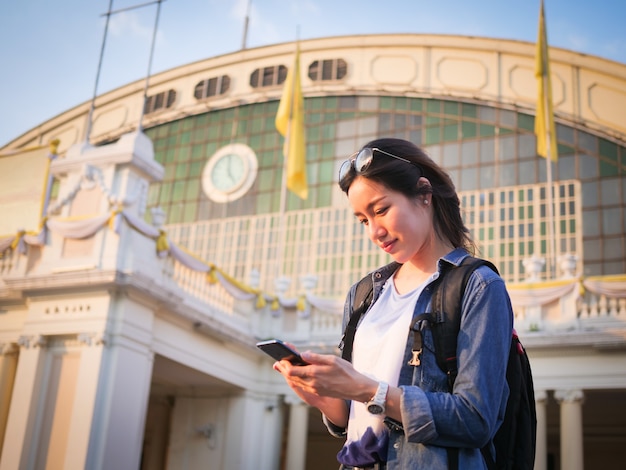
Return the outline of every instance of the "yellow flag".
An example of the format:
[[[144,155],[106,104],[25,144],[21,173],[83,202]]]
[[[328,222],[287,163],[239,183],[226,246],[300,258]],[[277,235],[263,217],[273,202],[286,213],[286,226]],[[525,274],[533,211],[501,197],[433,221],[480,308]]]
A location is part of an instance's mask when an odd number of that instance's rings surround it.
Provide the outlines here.
[[[546,27],[545,26],[544,5],[543,0],[541,2],[537,43],[536,44],[536,56],[535,75],[537,80],[538,90],[535,123],[535,131],[537,142],[537,154],[545,158],[551,158],[551,160],[556,162],[558,158],[555,126],[553,112],[552,92],[549,61]]]
[[[287,183],[287,188],[302,199],[308,199],[308,189],[306,172],[305,132],[304,125],[304,109],[300,75],[299,58],[299,46],[297,48],[293,67],[288,72],[275,121],[276,128],[285,138],[283,153],[286,159]]]

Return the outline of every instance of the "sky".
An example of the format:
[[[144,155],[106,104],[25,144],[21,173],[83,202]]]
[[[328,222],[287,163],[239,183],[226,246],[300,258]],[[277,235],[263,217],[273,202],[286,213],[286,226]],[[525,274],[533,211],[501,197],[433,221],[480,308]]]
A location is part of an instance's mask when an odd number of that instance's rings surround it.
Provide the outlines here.
[[[442,34],[478,36],[536,42],[540,0],[387,0],[383,1],[361,0],[164,0],[161,6],[152,64],[149,60],[157,9],[152,0],[0,0],[0,147],[40,124],[98,95],[145,77],[149,71],[156,73],[199,60],[237,51],[243,47],[244,20],[249,10],[246,47],[251,48],[301,39],[364,34],[393,33]],[[626,64],[626,0],[545,0],[548,41],[551,46],[597,56]],[[111,14],[99,75],[98,69],[105,29],[106,15],[111,3]]]

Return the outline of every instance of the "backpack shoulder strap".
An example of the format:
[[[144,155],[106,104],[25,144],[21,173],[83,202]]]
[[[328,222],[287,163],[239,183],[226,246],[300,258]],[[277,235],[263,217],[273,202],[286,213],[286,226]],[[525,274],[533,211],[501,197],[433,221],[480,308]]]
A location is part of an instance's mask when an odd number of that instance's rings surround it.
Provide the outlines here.
[[[434,288],[431,302],[434,322],[432,324],[433,337],[437,364],[448,376],[448,385],[451,393],[458,371],[457,362],[457,339],[460,328],[462,299],[469,279],[474,270],[483,265],[488,266],[498,274],[497,268],[490,261],[469,256],[457,267],[449,265],[442,273]]]
[[[447,374],[449,392],[452,392],[458,371],[457,358],[457,340],[460,329],[462,301],[468,281],[474,270],[483,265],[489,266],[494,272],[498,273],[497,268],[489,261],[479,258],[467,256],[458,267],[449,265],[442,272],[434,287],[431,303],[433,313],[431,327],[433,335],[437,365]],[[447,448],[448,466],[449,470],[459,470],[459,450],[455,447]]]
[[[364,277],[358,282],[355,293],[352,312],[344,333],[341,343],[343,345],[342,350],[342,358],[351,362],[353,344],[357,326],[362,315],[368,308],[372,301],[373,295],[373,281],[371,273]]]

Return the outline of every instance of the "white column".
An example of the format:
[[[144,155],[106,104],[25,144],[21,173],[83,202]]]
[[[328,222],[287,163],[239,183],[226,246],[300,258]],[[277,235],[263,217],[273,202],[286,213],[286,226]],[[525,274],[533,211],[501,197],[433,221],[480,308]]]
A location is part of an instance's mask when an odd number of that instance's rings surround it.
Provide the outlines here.
[[[39,396],[37,382],[40,361],[45,352],[45,346],[46,342],[44,337],[35,335],[36,336],[21,336],[18,340],[18,344],[21,348],[15,379],[0,463],[0,470],[11,470],[21,468],[28,468],[32,463],[28,447],[31,441],[32,429],[34,419],[30,419],[32,414],[38,409],[35,405]]]
[[[534,470],[547,470],[547,423],[546,412],[547,392],[544,390],[535,390],[535,400],[537,419],[536,452],[535,457]]]
[[[16,343],[0,343],[0,444],[4,441],[9,409],[11,402],[12,392],[16,374],[18,350]]]
[[[298,398],[293,397],[289,397],[285,400],[289,406],[289,420],[287,444],[286,468],[290,470],[305,470],[308,432],[308,424],[309,408],[307,404],[303,402]]]
[[[555,391],[555,398],[560,404],[561,468],[569,470],[584,470],[582,407],[584,399],[584,394],[582,390],[573,389],[575,390],[559,390]]]
[[[96,401],[98,386],[98,380],[100,375],[103,351],[106,341],[105,335],[93,333],[79,333],[76,338],[82,345],[77,377],[75,398],[69,425],[65,462],[66,468],[86,468],[87,459],[92,426],[95,414]]]
[[[101,368],[96,396],[97,401],[92,422],[89,449],[85,468],[100,470],[135,469],[139,468],[143,443],[145,420],[149,396],[154,356],[148,345],[121,335],[112,335],[109,344],[103,350]]]

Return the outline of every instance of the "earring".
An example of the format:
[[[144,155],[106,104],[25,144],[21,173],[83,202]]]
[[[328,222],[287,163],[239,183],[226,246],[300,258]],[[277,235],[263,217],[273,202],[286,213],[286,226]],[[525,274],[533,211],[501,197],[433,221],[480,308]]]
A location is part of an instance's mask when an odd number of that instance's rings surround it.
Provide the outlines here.
[[[426,199],[422,202],[426,205],[428,205],[429,201]]]

